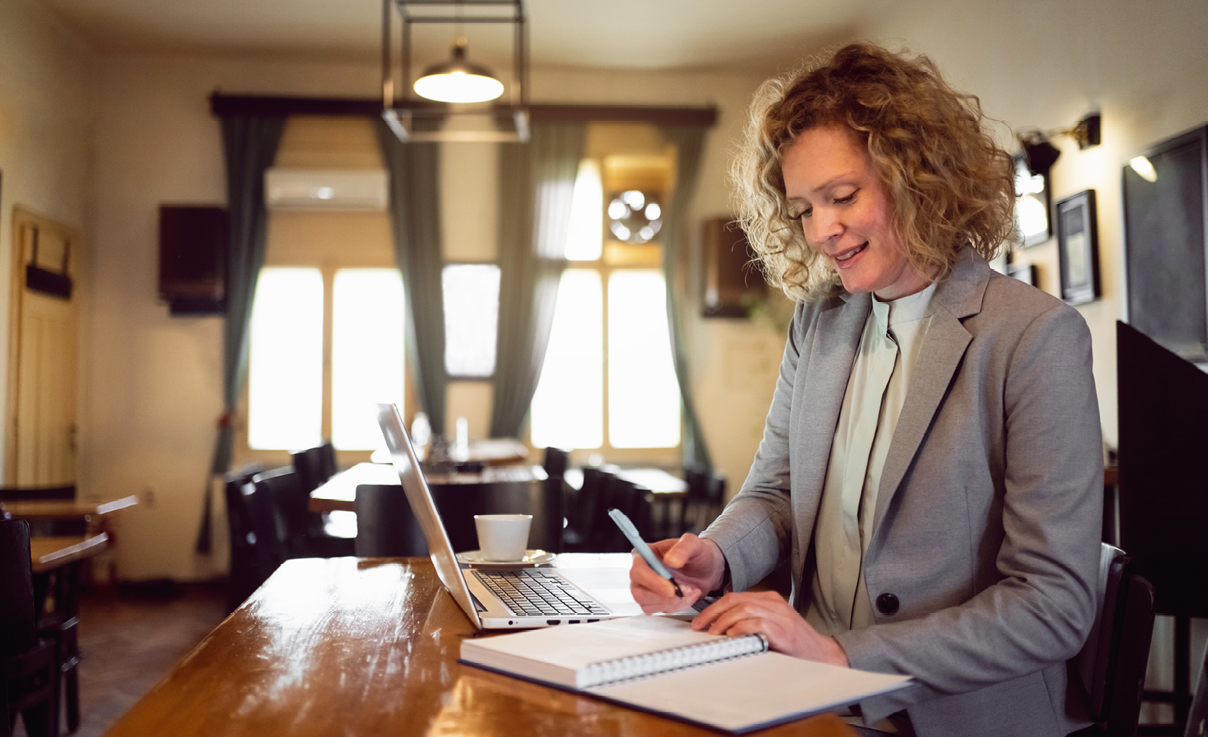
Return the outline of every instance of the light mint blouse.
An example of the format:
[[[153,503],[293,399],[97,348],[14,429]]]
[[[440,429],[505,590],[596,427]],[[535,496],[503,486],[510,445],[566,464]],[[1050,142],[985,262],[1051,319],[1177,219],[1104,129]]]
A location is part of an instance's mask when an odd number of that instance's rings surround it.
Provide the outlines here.
[[[932,316],[931,301],[937,286],[933,283],[921,292],[889,302],[873,299],[873,308],[866,322],[847,386],[834,437],[812,542],[816,561],[810,585],[813,597],[805,618],[820,633],[827,636],[850,629],[862,628],[873,623],[871,605],[861,573],[861,562],[871,536],[881,474],[891,441]]]

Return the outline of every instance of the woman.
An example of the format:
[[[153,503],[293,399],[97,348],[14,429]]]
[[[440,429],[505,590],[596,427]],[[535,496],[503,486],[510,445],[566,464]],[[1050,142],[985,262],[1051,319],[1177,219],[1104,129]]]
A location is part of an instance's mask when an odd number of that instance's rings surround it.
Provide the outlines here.
[[[743,489],[707,531],[654,545],[690,601],[724,586],[729,592],[697,616],[694,627],[732,636],[761,631],[777,650],[808,659],[915,676],[917,687],[861,704],[866,725],[892,715],[895,729],[925,735],[1065,735],[1086,724],[1082,685],[1068,679],[1065,661],[1080,650],[1094,619],[1101,511],[1102,456],[1089,333],[1079,313],[1058,300],[991,270],[986,263],[1012,233],[1013,165],[988,134],[976,99],[953,91],[927,58],[909,59],[866,44],[846,46],[818,68],[764,84],[753,106],[749,136],[735,171],[742,198],[742,219],[768,278],[798,301],[764,435]],[[631,573],[633,595],[648,613],[683,609],[671,586],[637,558]],[[787,560],[794,587],[788,602],[775,592],[742,593]]]

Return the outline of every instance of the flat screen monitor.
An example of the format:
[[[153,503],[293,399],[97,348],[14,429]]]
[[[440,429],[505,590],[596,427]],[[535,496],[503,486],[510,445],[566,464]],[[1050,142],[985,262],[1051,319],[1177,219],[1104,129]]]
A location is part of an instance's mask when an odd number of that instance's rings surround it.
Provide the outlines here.
[[[1160,143],[1124,167],[1123,179],[1128,323],[1180,356],[1193,361],[1208,361],[1208,292],[1206,288],[1206,226],[1208,187],[1208,127],[1201,127]]]

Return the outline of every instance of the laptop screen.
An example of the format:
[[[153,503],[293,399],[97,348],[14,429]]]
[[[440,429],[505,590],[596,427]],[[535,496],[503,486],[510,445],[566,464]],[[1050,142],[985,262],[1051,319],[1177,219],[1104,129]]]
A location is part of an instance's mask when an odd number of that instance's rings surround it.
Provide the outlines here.
[[[430,557],[443,584],[476,626],[481,629],[482,623],[472,600],[468,587],[455,557],[454,551],[423,475],[397,405],[378,403],[378,419],[395,467],[413,513],[420,524],[428,544]]]

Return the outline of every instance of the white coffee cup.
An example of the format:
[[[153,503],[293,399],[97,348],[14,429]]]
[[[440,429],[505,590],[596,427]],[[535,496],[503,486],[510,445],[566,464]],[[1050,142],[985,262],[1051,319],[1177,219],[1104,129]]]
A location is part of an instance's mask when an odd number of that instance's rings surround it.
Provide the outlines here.
[[[486,561],[520,561],[525,556],[532,515],[527,514],[491,514],[487,515],[474,515],[481,555]]]

